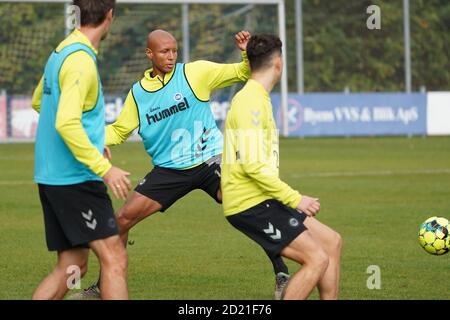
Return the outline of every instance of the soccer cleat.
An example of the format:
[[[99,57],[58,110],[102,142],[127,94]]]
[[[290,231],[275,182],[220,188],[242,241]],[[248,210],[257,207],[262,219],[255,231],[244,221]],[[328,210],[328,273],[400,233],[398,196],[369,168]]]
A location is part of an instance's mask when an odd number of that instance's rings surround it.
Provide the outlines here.
[[[72,295],[67,298],[70,300],[96,300],[101,299],[100,294],[100,290],[97,284],[94,284],[80,292]]]
[[[282,300],[284,293],[284,291],[287,286],[288,282],[290,278],[290,275],[282,272],[280,272],[276,275],[275,284],[275,300]]]

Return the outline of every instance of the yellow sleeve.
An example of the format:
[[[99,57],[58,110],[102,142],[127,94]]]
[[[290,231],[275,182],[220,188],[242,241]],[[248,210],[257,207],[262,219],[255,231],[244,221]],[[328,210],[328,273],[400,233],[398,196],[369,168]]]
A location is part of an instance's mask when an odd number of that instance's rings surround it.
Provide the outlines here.
[[[267,195],[295,209],[301,200],[301,194],[293,189],[279,178],[278,166],[278,159],[273,159],[271,146],[273,138],[266,136],[271,129],[268,125],[268,116],[262,107],[256,103],[252,103],[252,107],[247,106],[249,99],[237,99],[233,104],[232,108],[239,111],[239,115],[233,118],[234,128],[239,128],[236,132],[236,148],[239,152],[239,162],[243,171]],[[255,147],[255,136],[259,144]]]
[[[185,65],[186,76],[189,83],[197,98],[203,101],[208,101],[213,90],[226,87],[236,83],[249,80],[250,74],[250,70],[247,56],[245,51],[242,51],[242,57],[243,61],[241,63],[229,64],[221,64],[202,60],[189,63]]]
[[[32,106],[39,114],[40,110],[41,98],[42,94],[43,86],[43,75],[33,93],[32,100]]]
[[[69,56],[64,62],[59,75],[59,80],[61,92],[56,119],[56,128],[62,138],[77,160],[78,160],[89,168],[96,174],[103,177],[112,165],[92,144],[83,127],[81,121],[83,111],[87,111],[95,106],[85,106],[86,96],[90,90],[98,85],[98,76],[95,63],[92,58],[85,51],[79,51]]]
[[[106,128],[106,132],[105,145],[117,145],[122,143],[128,139],[128,138],[137,127],[139,127],[139,117],[136,104],[131,90],[130,90],[124,103],[123,109],[122,109],[120,114],[114,123],[107,126]]]

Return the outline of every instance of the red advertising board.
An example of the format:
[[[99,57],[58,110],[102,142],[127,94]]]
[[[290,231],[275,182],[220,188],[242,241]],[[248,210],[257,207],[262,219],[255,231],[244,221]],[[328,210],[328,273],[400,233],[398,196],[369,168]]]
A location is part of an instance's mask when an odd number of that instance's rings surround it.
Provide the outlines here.
[[[14,97],[10,100],[11,110],[11,114],[12,138],[34,138],[35,136],[38,120],[38,114],[31,106],[31,97]]]

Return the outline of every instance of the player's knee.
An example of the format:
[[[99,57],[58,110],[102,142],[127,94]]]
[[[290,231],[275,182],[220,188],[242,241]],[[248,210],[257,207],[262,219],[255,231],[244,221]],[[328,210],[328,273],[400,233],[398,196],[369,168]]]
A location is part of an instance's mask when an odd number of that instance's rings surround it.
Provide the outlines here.
[[[337,232],[335,232],[335,241],[334,239],[335,246],[334,251],[337,255],[341,255],[340,254],[342,250],[343,243],[343,239],[341,235]]]
[[[337,232],[333,231],[328,242],[329,244],[327,249],[330,256],[334,257],[332,258],[340,257],[341,252],[342,248],[343,242],[342,236]]]
[[[312,264],[313,265],[315,270],[322,275],[323,275],[328,267],[329,263],[329,257],[327,253],[322,249],[318,249],[315,253],[312,258],[310,264]]]
[[[337,232],[333,230],[330,230],[332,231],[326,233],[326,240],[324,246],[326,247],[324,247],[326,251],[331,258],[335,259],[340,257],[342,248],[343,242],[342,236]]]
[[[132,223],[133,223],[133,219],[130,218],[132,215],[126,207],[120,210],[117,215],[117,221],[119,229],[121,232],[122,233],[129,230]]]

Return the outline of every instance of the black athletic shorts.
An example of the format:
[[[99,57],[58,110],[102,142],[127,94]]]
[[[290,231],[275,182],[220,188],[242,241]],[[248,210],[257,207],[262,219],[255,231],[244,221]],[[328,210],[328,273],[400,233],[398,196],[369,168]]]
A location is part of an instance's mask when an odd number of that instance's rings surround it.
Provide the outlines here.
[[[103,239],[118,234],[118,229],[111,201],[104,183],[99,181],[90,181],[72,185],[58,186],[38,184],[40,198],[44,214],[45,229],[47,246],[50,251],[61,251],[76,247],[88,248],[89,242],[100,239]]]
[[[256,242],[263,248],[270,257],[275,257],[279,255],[283,249],[289,245],[300,234],[307,229],[303,222],[305,221],[306,215],[279,202],[271,199],[262,202],[257,205],[242,212],[226,217],[230,224]]]
[[[222,203],[217,197],[217,193],[220,188],[220,177],[221,171],[220,164],[216,162],[205,163],[189,169],[181,170],[164,168],[156,166],[144,178],[135,189],[135,191],[160,203],[162,206],[161,212],[163,212],[179,199],[195,189],[201,189],[210,195],[217,203]]]

